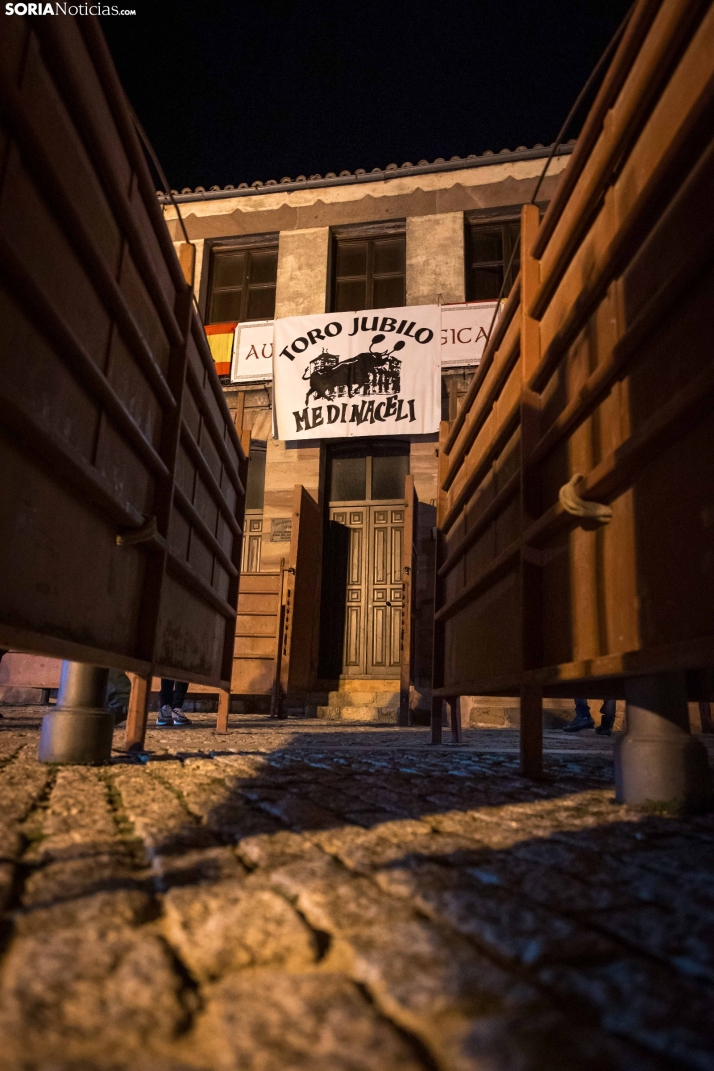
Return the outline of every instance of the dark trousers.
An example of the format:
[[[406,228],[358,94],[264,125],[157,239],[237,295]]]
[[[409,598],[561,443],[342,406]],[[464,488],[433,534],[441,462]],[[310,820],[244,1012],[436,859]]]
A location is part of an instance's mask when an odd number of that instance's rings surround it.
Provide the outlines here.
[[[612,729],[616,715],[616,700],[606,700],[602,702],[601,711],[601,724]],[[589,706],[586,699],[575,699],[576,714],[581,717],[587,717],[590,713]]]
[[[174,709],[182,709],[188,686],[187,682],[176,681],[161,678],[160,701],[160,707],[168,706]]]

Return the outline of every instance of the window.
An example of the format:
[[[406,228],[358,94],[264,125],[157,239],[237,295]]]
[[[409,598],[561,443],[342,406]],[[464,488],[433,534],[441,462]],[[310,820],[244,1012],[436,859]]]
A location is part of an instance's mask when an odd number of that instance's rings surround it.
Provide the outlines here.
[[[329,457],[328,485],[330,502],[403,499],[405,487],[405,478],[409,471],[409,443],[391,442],[358,446],[336,446],[331,449]]]
[[[336,238],[334,249],[334,267],[332,311],[339,312],[345,311],[397,307],[405,305],[405,235],[391,235],[381,237]]]
[[[246,510],[262,510],[264,505],[264,499],[266,464],[266,444],[251,443],[250,452],[250,461],[248,468],[246,495]]]
[[[466,295],[467,301],[493,300],[498,298],[506,271],[519,233],[520,224],[518,220],[498,223],[467,223]],[[512,266],[507,278],[503,296],[508,294],[519,271],[519,256],[517,251]]]
[[[270,319],[274,316],[278,253],[277,247],[266,248],[213,249],[212,258],[207,323],[241,322],[251,320]]]

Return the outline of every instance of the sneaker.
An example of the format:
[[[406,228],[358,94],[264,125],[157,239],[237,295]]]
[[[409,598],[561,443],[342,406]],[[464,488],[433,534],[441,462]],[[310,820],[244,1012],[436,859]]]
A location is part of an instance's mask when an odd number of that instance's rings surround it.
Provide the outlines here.
[[[178,726],[188,726],[193,725],[191,721],[183,712],[180,708],[173,708],[172,712],[171,712],[173,720],[173,725]]]
[[[157,726],[170,727],[174,724],[172,715],[172,711],[169,705],[165,705],[160,708],[157,720]]]
[[[593,728],[595,723],[591,715],[589,714],[583,717],[576,715],[575,719],[563,728],[563,732],[574,733],[589,728]]]

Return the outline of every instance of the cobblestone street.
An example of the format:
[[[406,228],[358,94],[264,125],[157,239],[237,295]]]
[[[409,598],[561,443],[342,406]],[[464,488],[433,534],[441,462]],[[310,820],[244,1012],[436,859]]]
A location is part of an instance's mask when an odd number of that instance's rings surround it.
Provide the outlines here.
[[[546,733],[546,780],[535,784],[518,776],[517,733],[467,729],[465,746],[429,747],[427,730],[238,718],[226,737],[213,734],[214,715],[194,715],[195,728],[148,732],[149,754],[140,760],[116,751],[108,768],[46,767],[36,761],[40,710],[6,708],[0,726],[0,883],[5,906],[0,981],[0,1068],[50,1070],[229,1071],[573,1071],[652,1071],[664,1068],[714,1069],[714,818],[637,814],[613,802],[612,739]]]

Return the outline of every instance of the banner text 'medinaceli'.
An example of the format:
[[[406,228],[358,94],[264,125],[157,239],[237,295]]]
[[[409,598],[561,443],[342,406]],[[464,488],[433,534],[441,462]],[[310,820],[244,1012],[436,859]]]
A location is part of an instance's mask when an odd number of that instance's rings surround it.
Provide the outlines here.
[[[354,317],[352,330],[348,334],[348,338],[360,332],[371,333],[377,331],[385,333],[392,332],[413,338],[419,344],[427,344],[433,337],[433,331],[429,328],[423,327],[414,331],[416,321],[401,320],[398,324],[397,318],[373,316],[368,326],[369,317]],[[307,331],[305,336],[300,336],[280,351],[280,356],[285,356],[292,361],[298,355],[306,351],[310,345],[315,345],[319,340],[325,341],[342,333],[342,324],[338,321],[331,321],[320,330],[316,328]]]
[[[352,403],[350,417],[346,417],[349,403],[331,404],[309,408],[305,407],[302,412],[293,411],[297,432],[310,431],[325,424],[346,423],[355,423],[359,425],[366,422],[372,424],[394,418],[395,423],[404,420],[411,422],[416,421],[415,408],[415,399],[406,400],[393,396],[384,401],[364,400],[359,404]],[[325,410],[326,420],[322,417]]]

